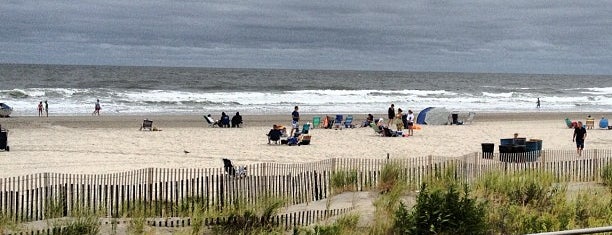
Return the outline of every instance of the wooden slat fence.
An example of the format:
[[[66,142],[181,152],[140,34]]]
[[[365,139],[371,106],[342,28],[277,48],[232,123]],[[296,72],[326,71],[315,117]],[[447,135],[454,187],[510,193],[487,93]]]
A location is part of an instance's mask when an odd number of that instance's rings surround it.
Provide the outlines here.
[[[276,215],[270,218],[270,223],[275,226],[280,226],[286,230],[291,229],[295,227],[306,226],[319,222],[328,218],[345,214],[353,210],[353,206],[348,208],[324,210],[316,210],[302,211]],[[173,217],[171,218],[153,218],[145,219],[145,221],[148,226],[159,227],[172,227],[176,228],[183,227],[187,227],[192,225],[192,218],[186,217]],[[23,231],[4,233],[7,235],[18,235],[41,234],[51,235],[58,234],[62,234],[66,230],[66,226],[56,226],[56,227]],[[203,225],[206,226],[217,226],[227,224],[232,224],[228,217],[210,217],[208,218],[204,218]],[[130,224],[132,219],[127,218],[113,220],[101,221],[99,225],[112,224]]]
[[[401,166],[404,176],[412,189],[417,189],[422,182],[431,177],[440,177],[449,171],[457,178],[469,183],[490,171],[512,173],[526,170],[551,172],[559,179],[571,182],[600,181],[602,167],[612,163],[612,150],[584,150],[583,155],[579,158],[573,150],[544,150],[531,155],[517,154],[491,154],[489,159],[483,158],[483,153],[473,153],[458,157],[445,157],[433,156],[402,158],[360,159],[329,159],[316,162],[295,164],[261,163],[247,166],[248,172],[247,177],[231,177],[221,168],[195,169],[171,169],[149,168],[119,173],[95,175],[85,175],[44,173],[0,179],[0,216],[6,217],[16,222],[23,222],[70,216],[79,208],[86,208],[113,218],[129,217],[134,208],[138,208],[150,217],[175,217],[184,216],[197,205],[202,205],[209,209],[221,210],[228,205],[239,202],[245,205],[253,205],[263,198],[269,197],[285,199],[287,205],[312,202],[326,198],[333,193],[330,181],[334,173],[343,171],[355,173],[357,177],[354,183],[354,190],[361,191],[369,190],[377,185],[383,166],[391,162]]]

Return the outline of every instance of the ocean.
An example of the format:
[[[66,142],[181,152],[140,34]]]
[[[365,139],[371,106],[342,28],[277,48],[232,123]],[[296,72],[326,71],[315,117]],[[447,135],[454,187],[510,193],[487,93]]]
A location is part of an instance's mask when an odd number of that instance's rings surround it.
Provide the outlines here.
[[[396,108],[419,111],[427,107],[442,107],[461,112],[473,111],[478,112],[608,112],[612,110],[612,75],[554,75],[520,74],[467,73],[308,70],[152,67],[0,64],[0,101],[14,108],[12,116],[37,116],[37,104],[41,101],[48,100],[51,115],[89,115],[93,110],[96,99],[100,100],[103,115],[179,114],[214,114],[239,112],[244,115],[273,114],[289,114],[297,104],[302,113],[317,114],[364,113],[384,113],[392,102]],[[536,109],[536,101],[539,96],[541,100],[541,109]]]

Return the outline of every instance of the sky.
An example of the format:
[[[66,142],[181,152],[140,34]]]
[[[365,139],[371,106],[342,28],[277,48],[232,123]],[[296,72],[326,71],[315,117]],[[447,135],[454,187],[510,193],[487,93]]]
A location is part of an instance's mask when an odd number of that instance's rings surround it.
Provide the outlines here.
[[[410,1],[380,0],[293,0],[221,1],[145,0],[45,0],[0,0],[0,63],[202,67],[361,70],[528,73],[547,74],[612,74],[612,0],[556,0],[552,1],[524,0],[503,1],[481,0],[416,0]]]

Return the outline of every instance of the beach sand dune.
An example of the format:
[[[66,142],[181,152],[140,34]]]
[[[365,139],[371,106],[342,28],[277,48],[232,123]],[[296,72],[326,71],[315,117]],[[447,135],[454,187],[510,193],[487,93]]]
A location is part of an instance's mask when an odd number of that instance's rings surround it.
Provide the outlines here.
[[[10,152],[0,152],[0,177],[11,177],[45,172],[83,174],[113,173],[152,167],[159,168],[206,168],[222,166],[221,158],[229,158],[239,165],[263,162],[293,163],[310,162],[333,158],[384,158],[388,155],[392,158],[409,158],[429,155],[455,157],[481,151],[481,143],[499,143],[499,138],[511,138],[514,132],[521,137],[542,139],[544,149],[576,149],[572,139],[573,130],[564,126],[563,119],[567,114],[487,114],[478,116],[471,125],[449,126],[424,126],[411,137],[378,137],[371,128],[358,128],[337,130],[329,129],[315,129],[311,131],[313,138],[310,146],[268,145],[266,134],[273,123],[289,125],[288,117],[278,115],[244,116],[246,126],[239,128],[209,128],[201,116],[148,116],[154,121],[153,126],[161,131],[138,131],[144,117],[137,116],[104,116],[100,117],[74,116],[41,118],[35,117],[17,117],[0,120],[2,127],[10,130],[9,137]],[[612,131],[595,129],[588,132],[587,149],[609,149],[612,142]],[[571,114],[569,118],[580,119],[584,114]],[[308,115],[303,118],[313,120]],[[357,124],[362,120],[356,118]]]

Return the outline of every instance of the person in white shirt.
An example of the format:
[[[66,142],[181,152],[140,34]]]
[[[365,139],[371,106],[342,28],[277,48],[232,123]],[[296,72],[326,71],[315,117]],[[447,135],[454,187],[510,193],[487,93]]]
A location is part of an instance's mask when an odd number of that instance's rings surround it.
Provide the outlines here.
[[[414,115],[412,110],[409,110],[408,113],[407,121],[408,127],[408,135],[411,136],[413,135],[414,119]]]

